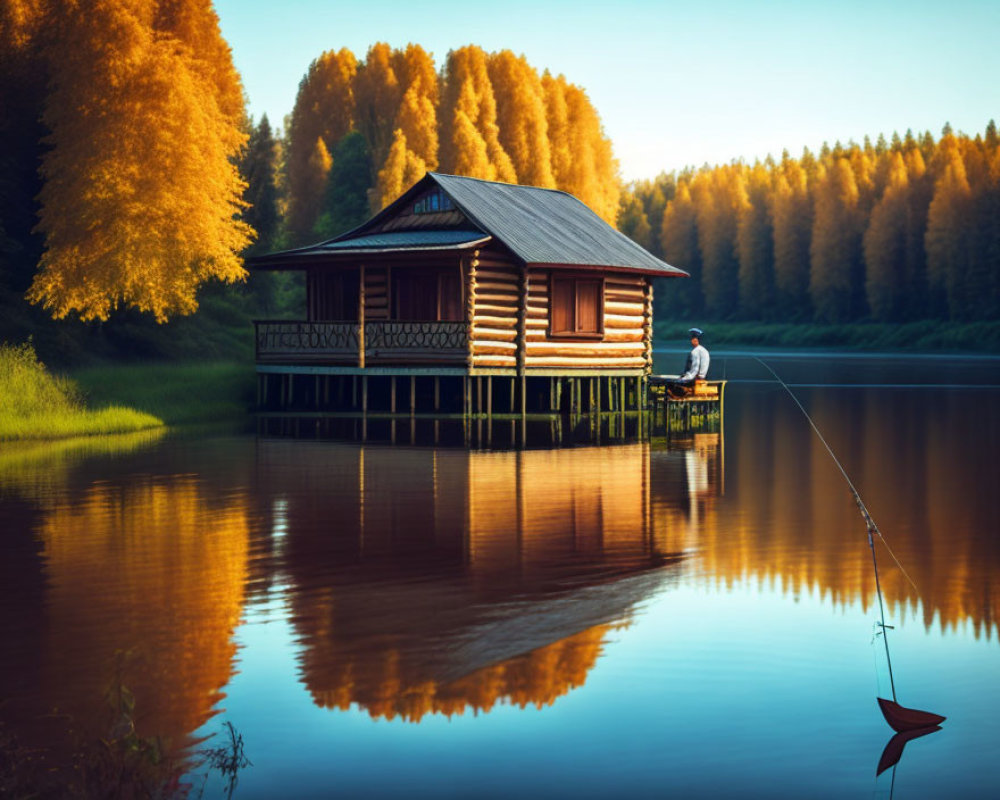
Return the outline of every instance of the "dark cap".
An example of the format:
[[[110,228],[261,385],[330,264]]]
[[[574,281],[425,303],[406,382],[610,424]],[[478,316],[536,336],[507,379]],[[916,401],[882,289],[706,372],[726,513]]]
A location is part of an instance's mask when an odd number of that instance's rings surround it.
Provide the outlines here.
[[[691,328],[688,332],[690,337],[694,337],[701,338],[703,335],[703,331],[698,328]]]

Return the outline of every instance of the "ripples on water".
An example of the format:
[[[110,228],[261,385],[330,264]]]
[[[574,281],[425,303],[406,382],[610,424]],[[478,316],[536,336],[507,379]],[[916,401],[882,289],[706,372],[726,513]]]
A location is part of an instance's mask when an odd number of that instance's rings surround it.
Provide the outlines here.
[[[887,775],[874,783],[874,766],[890,733],[874,705],[877,652],[870,645],[874,585],[863,525],[834,467],[790,402],[772,385],[731,384],[724,431],[645,444],[518,452],[479,452],[234,437],[143,436],[0,449],[0,638],[0,721],[24,743],[69,753],[78,738],[107,735],[109,686],[120,680],[134,696],[136,731],[189,750],[229,719],[243,734],[254,766],[243,773],[236,796],[439,796],[848,796],[888,790]],[[843,461],[917,590],[881,555],[900,701],[949,715],[943,732],[909,744],[895,776],[897,796],[990,796],[1000,780],[997,764],[1000,584],[996,393],[992,390],[829,388],[796,389]],[[801,384],[819,380],[787,363],[775,366]],[[865,377],[847,363],[835,383]]]

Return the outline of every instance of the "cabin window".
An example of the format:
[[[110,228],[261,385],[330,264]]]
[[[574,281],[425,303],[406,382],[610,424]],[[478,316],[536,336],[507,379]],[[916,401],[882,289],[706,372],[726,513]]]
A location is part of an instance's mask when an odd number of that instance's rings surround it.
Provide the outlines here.
[[[604,287],[602,278],[553,275],[550,286],[550,335],[556,337],[585,338],[601,338],[603,334],[604,313],[603,304]]]
[[[435,189],[422,197],[414,203],[413,210],[413,214],[425,214],[453,210],[454,206],[451,198],[440,189]]]
[[[403,321],[459,321],[463,320],[460,276],[457,269],[447,271],[428,271],[414,272],[394,271],[392,288],[395,319]]]
[[[313,270],[308,273],[307,289],[308,303],[308,318],[312,321],[349,321],[358,319],[359,283],[359,273],[355,270],[345,271]]]

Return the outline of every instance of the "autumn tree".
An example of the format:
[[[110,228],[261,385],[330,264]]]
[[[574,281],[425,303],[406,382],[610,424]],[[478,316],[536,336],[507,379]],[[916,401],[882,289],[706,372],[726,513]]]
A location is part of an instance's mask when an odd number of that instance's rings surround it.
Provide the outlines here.
[[[755,319],[769,316],[773,309],[774,277],[774,235],[770,205],[771,191],[771,177],[765,165],[757,163],[749,170],[744,189],[739,201],[737,232],[739,308],[743,314]]]
[[[778,166],[772,194],[772,213],[774,244],[775,313],[785,320],[808,318],[811,314],[809,295],[810,247],[812,220],[812,199],[809,192],[807,172],[800,162],[790,158],[786,153]]]
[[[662,257],[662,225],[664,214],[668,201],[674,198],[676,190],[676,178],[673,174],[662,173],[655,178],[637,181],[633,184],[631,193],[639,200],[650,228],[648,250],[658,257]],[[619,216],[619,226],[621,226],[621,216]]]
[[[706,311],[718,317],[726,317],[735,312],[738,306],[738,285],[737,224],[743,186],[743,165],[730,164],[697,174],[690,187],[696,211],[699,247],[702,259],[702,288]]]
[[[488,56],[488,72],[496,100],[500,144],[511,158],[519,183],[551,189],[556,186],[552,171],[545,103],[545,94],[540,75],[527,61],[524,56],[515,56],[509,49]]]
[[[619,202],[621,183],[617,161],[614,157],[611,142],[604,133],[600,118],[583,89],[569,83],[565,89],[565,98],[568,112],[570,164],[569,172],[564,180],[557,182],[558,187],[576,196],[609,224],[615,225]]]
[[[436,72],[430,56],[420,46],[411,44],[403,51],[396,51],[393,56],[394,66],[402,95],[393,119],[393,132],[390,146],[383,160],[373,159],[373,165],[377,172],[371,205],[373,212],[389,203],[428,171],[436,169],[438,160],[437,108],[439,90]]]
[[[105,319],[122,304],[152,313],[158,320],[195,310],[198,285],[211,278],[234,282],[245,275],[237,255],[250,242],[252,230],[238,218],[244,186],[234,164],[246,137],[240,128],[243,112],[241,87],[209,2],[198,0],[158,4],[148,0],[109,0],[84,7],[72,2],[53,2],[47,23],[45,59],[51,76],[41,119],[50,132],[43,160],[38,230],[45,236],[45,251],[27,297],[58,318],[74,313],[85,319]]]
[[[488,180],[517,183],[517,175],[510,157],[502,147],[497,122],[496,102],[488,72],[486,54],[481,48],[471,45],[449,52],[446,64],[440,114],[440,159],[443,170],[449,173]]]
[[[620,208],[618,216],[618,229],[636,243],[648,250],[652,242],[652,229],[641,200],[633,191],[627,191],[622,194]]]
[[[47,64],[43,54],[43,36],[49,29],[37,2],[8,0],[0,4],[0,177],[0,285],[18,299],[30,285],[43,244],[42,238],[32,231],[36,223],[37,204],[36,197],[42,187],[38,170],[41,148],[40,141],[46,132],[41,120],[47,82]]]
[[[346,47],[338,51],[328,51],[312,62],[300,85],[288,127],[287,177],[289,194],[286,224],[293,243],[303,243],[311,237],[313,226],[319,214],[321,200],[327,181],[331,150],[354,126],[354,105],[353,82],[357,67],[356,57]]]
[[[810,251],[811,255],[809,292],[818,318],[826,322],[846,322],[860,315],[861,310],[853,304],[858,292],[855,284],[859,271],[864,274],[861,248],[862,220],[858,209],[859,192],[850,160],[842,156],[833,158],[820,169],[815,192],[815,213]]]
[[[926,237],[928,282],[932,310],[948,314],[954,319],[963,319],[965,295],[964,277],[969,267],[969,222],[972,206],[971,189],[957,138],[949,131],[941,140],[935,163],[936,178],[933,196],[929,209]]]
[[[703,307],[702,288],[702,261],[698,232],[697,213],[687,180],[681,179],[677,185],[675,196],[666,206],[663,216],[661,238],[663,257],[670,264],[690,273],[690,278],[680,281],[671,280],[670,289],[677,292],[676,305],[683,308],[687,313],[699,313]],[[664,292],[654,294],[658,312],[670,314],[671,309],[663,307]]]
[[[371,161],[377,165],[383,164],[392,144],[396,118],[402,96],[402,89],[395,68],[395,59],[392,49],[386,43],[377,43],[369,48],[364,62],[358,65],[353,84],[356,128],[363,137],[371,154]]]
[[[863,240],[866,266],[866,285],[868,304],[873,318],[881,320],[900,320],[906,316],[907,282],[906,266],[907,248],[908,175],[902,154],[895,150],[885,154],[889,167],[885,191],[873,211]]]

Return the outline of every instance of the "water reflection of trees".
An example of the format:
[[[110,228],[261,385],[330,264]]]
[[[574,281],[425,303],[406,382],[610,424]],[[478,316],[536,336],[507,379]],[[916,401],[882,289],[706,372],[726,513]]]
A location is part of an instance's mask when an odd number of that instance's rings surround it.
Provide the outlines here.
[[[995,395],[921,391],[797,389],[856,484],[895,553],[919,589],[919,595],[880,548],[880,573],[890,606],[921,610],[925,625],[972,625],[977,634],[990,632],[1000,619],[1000,596],[993,590],[1000,574],[1000,548],[995,534],[1000,527],[1000,505],[988,487],[1000,485],[1000,471],[981,441],[1000,441],[1000,411],[995,404]],[[725,497],[716,516],[702,521],[699,540],[705,572],[727,583],[750,577],[776,583],[792,593],[815,589],[839,604],[874,601],[874,583],[864,526],[843,481],[825,450],[798,412],[781,394],[760,392],[729,406],[727,450],[730,458]]]
[[[25,465],[24,485],[44,488],[36,503],[8,499],[3,508],[3,521],[11,525],[3,572],[9,572],[11,593],[0,604],[0,630],[5,634],[4,656],[0,661],[4,718],[28,746],[70,750],[109,736],[113,727],[121,727],[119,700],[134,698],[134,712],[128,711],[138,736],[158,736],[167,752],[191,744],[190,735],[212,715],[231,674],[235,646],[232,636],[242,611],[248,552],[249,515],[245,493],[224,492],[190,474],[151,475],[141,455],[115,462],[116,468],[103,471],[100,459],[87,462],[101,478],[89,481],[59,450],[60,471],[48,486],[31,471],[45,469],[45,463]]]

